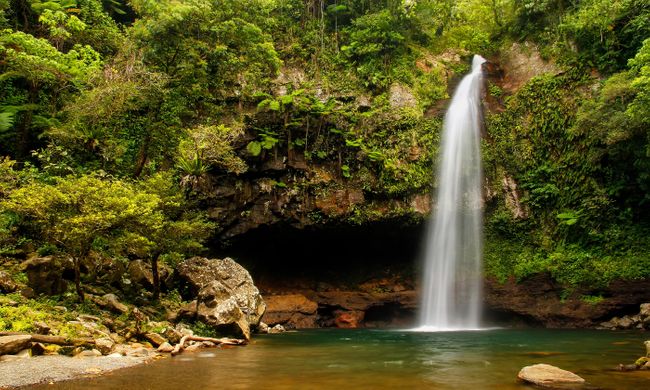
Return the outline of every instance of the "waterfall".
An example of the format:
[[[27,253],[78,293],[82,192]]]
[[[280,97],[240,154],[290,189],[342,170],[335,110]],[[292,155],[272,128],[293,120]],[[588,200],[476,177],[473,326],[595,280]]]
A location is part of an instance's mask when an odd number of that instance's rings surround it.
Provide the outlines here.
[[[444,129],[441,142],[441,157],[437,185],[437,200],[434,205],[427,238],[419,330],[430,331],[479,329],[482,295],[482,215],[480,137],[480,126],[482,118],[480,108],[480,98],[482,86],[482,65],[486,60],[476,54],[473,59],[471,72],[463,78],[454,95],[444,121]]]

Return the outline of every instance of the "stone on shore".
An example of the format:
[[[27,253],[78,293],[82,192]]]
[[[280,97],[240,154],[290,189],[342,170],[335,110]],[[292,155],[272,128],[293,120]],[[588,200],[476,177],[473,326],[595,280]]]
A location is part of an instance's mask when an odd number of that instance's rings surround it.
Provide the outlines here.
[[[0,336],[0,355],[15,354],[25,349],[30,348],[32,336],[28,335],[11,335],[9,336]]]
[[[220,259],[211,259],[195,257],[185,261],[178,266],[177,271],[180,277],[188,286],[192,294],[197,297],[196,315],[197,319],[222,331],[242,336],[248,340],[250,336],[250,328],[258,325],[262,316],[265,312],[266,306],[248,271],[230,258]]]
[[[168,342],[164,342],[157,348],[157,352],[170,353],[173,351],[174,347],[169,343]]]
[[[95,345],[98,350],[104,355],[109,355],[112,351],[115,345],[115,343],[110,338],[106,337],[102,337],[95,340]]]
[[[150,333],[146,333],[144,336],[153,346],[157,347],[169,341],[159,334],[151,332]]]
[[[518,378],[523,381],[543,387],[552,388],[560,386],[584,384],[585,380],[579,376],[573,373],[548,364],[538,364],[522,368],[518,375]]]

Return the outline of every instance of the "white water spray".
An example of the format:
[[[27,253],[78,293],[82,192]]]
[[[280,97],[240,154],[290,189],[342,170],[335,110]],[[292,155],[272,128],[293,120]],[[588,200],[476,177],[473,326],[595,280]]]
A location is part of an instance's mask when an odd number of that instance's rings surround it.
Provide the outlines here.
[[[434,205],[433,217],[427,238],[426,259],[419,330],[426,331],[470,330],[480,328],[480,318],[482,295],[482,215],[480,137],[481,114],[480,109],[480,97],[482,86],[482,65],[486,60],[476,54],[473,59],[471,73],[465,76],[457,88],[445,117],[441,148],[442,158],[439,171],[437,201]]]

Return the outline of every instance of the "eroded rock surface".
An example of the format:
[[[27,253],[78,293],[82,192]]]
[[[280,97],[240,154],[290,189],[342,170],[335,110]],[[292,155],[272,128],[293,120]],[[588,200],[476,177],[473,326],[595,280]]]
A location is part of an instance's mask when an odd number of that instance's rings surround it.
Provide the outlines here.
[[[317,327],[317,315],[318,304],[301,294],[289,294],[285,295],[266,296],[265,299],[267,305],[267,309],[262,319],[266,323],[271,326],[280,324],[288,328],[312,328]]]
[[[247,270],[230,258],[220,259],[210,259],[199,257],[194,257],[183,262],[177,268],[180,279],[186,283],[192,295],[197,297],[196,315],[198,319],[205,323],[225,331],[240,335],[249,340],[251,327],[257,326],[266,309],[266,305],[264,301]]]
[[[650,291],[647,287],[647,281],[614,281],[607,287],[597,292],[604,297],[602,301],[595,304],[581,299],[583,295],[593,294],[593,291],[576,291],[569,297],[563,297],[562,292],[566,289],[547,274],[538,274],[519,282],[510,279],[504,283],[491,279],[485,281],[485,301],[488,308],[493,311],[517,316],[527,319],[531,322],[553,328],[568,327],[576,328],[585,327],[595,327],[614,313],[628,311],[641,303],[650,301]]]

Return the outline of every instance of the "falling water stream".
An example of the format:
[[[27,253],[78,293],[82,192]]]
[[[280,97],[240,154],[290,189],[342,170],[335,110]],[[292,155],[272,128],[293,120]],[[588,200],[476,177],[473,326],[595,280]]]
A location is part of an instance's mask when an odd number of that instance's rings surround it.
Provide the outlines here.
[[[439,169],[437,198],[427,240],[425,269],[419,330],[429,331],[469,330],[480,328],[481,296],[482,218],[480,138],[481,111],[480,106],[480,97],[482,86],[482,64],[487,60],[476,54],[473,59],[471,73],[465,76],[457,88],[445,117],[441,148],[441,164]]]

